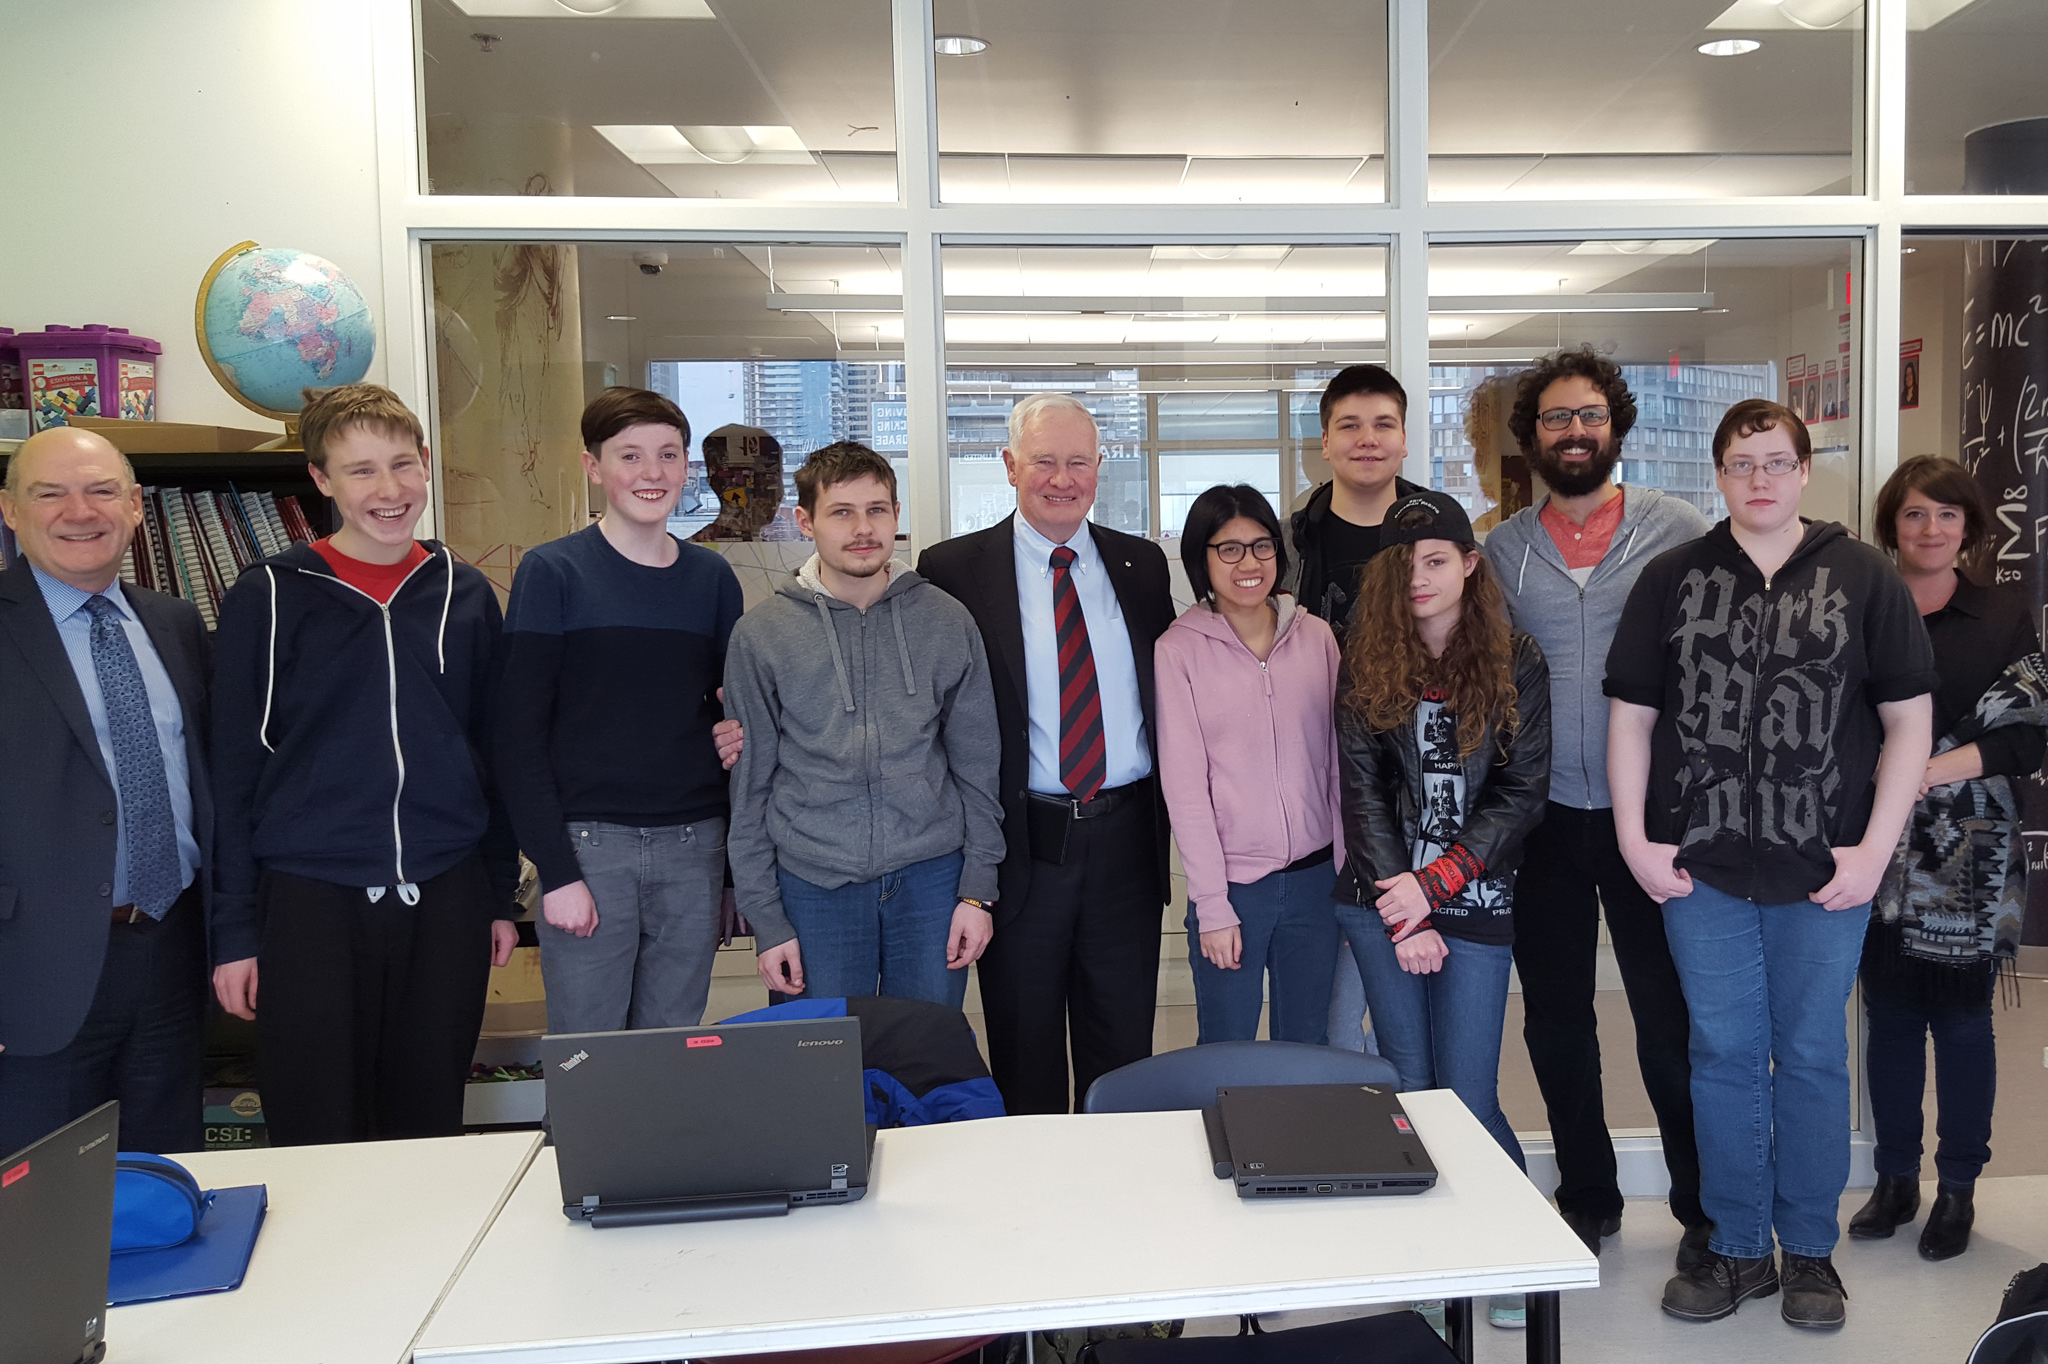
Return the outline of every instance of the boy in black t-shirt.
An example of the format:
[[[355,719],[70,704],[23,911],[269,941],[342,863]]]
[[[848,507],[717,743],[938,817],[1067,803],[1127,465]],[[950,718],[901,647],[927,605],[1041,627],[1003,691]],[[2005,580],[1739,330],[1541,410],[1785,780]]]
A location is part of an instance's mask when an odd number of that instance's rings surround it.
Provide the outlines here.
[[[1881,553],[1854,540],[1842,526],[1798,517],[1812,450],[1801,418],[1776,403],[1748,399],[1727,411],[1711,450],[1731,516],[1704,536],[1655,557],[1632,588],[1608,655],[1605,690],[1611,701],[1608,765],[1617,843],[1643,890],[1659,904],[1690,1012],[1692,1077],[1704,1210],[1714,1223],[1707,1256],[1666,1284],[1664,1311],[1685,1320],[1713,1321],[1783,1286],[1782,1316],[1794,1326],[1839,1328],[1846,1296],[1830,1259],[1849,1164],[1850,1092],[1844,1012],[1856,974],[1872,899],[1919,789],[1931,742],[1934,656],[1911,594]]]
[[[1362,569],[1380,550],[1380,523],[1397,498],[1421,490],[1398,475],[1407,454],[1405,432],[1407,397],[1401,383],[1381,365],[1353,365],[1331,378],[1320,400],[1323,454],[1332,471],[1332,480],[1316,489],[1288,523],[1289,556],[1297,569],[1288,587],[1296,599],[1329,624],[1342,642]]]

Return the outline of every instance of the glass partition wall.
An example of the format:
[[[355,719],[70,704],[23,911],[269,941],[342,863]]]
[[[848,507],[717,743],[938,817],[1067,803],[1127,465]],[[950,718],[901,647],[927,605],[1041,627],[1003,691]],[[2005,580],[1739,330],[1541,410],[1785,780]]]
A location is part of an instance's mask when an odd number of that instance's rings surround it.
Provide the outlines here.
[[[787,538],[788,471],[827,439],[864,439],[901,471],[906,552],[1007,516],[1014,500],[999,459],[1009,407],[1028,391],[1071,391],[1097,412],[1108,462],[1096,519],[1172,543],[1192,496],[1215,481],[1251,481],[1285,511],[1323,479],[1315,391],[1342,364],[1386,362],[1411,393],[1408,476],[1459,496],[1484,526],[1542,494],[1504,432],[1501,390],[1536,355],[1588,343],[1623,364],[1643,408],[1619,472],[1721,514],[1705,448],[1718,414],[1744,396],[1774,396],[1808,415],[1818,455],[1806,509],[1864,533],[1875,488],[1903,454],[1944,452],[1991,473],[2012,462],[2011,524],[2033,525],[2048,497],[2031,424],[1970,425],[1968,401],[2013,398],[2022,310],[1977,319],[1968,280],[2023,271],[2048,229],[2048,33],[2036,0],[1642,0],[1628,4],[1468,0],[1004,6],[955,0],[373,0],[379,9],[386,320],[395,383],[432,413],[442,533],[508,583],[520,548],[584,523],[590,512],[574,467],[574,412],[604,383],[644,384],[676,396],[693,421],[693,485],[675,525],[732,556],[754,598],[805,549]],[[1624,1132],[1641,1121],[1625,1010],[1610,966],[1599,994],[1613,1124]],[[1160,1046],[1193,1040],[1177,907],[1165,916]],[[1511,1010],[1503,1098],[1518,1129],[1544,1126]],[[1651,1142],[1624,1149],[1624,1179],[1655,1181]],[[2035,915],[2023,953],[2048,953],[2048,916]]]

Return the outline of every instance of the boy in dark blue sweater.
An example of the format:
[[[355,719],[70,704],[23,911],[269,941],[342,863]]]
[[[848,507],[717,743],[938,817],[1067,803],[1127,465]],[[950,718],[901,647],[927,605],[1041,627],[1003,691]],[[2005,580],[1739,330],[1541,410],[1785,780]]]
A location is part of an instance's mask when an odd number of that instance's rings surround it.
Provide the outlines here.
[[[727,784],[714,738],[727,639],[743,608],[739,582],[721,554],[676,540],[665,526],[687,476],[688,424],[674,403],[650,391],[613,387],[593,399],[582,416],[585,469],[606,503],[601,522],[527,552],[518,565],[508,609],[495,742],[495,765],[520,843],[538,869],[543,893],[540,945],[551,1033],[696,1025],[704,1013],[718,933],[728,814]]]
[[[272,1145],[456,1135],[462,1131],[464,1088],[482,1019],[489,965],[505,963],[517,939],[510,917],[518,859],[508,824],[490,795],[482,761],[490,667],[502,622],[491,584],[439,543],[411,538],[427,502],[427,455],[419,422],[388,389],[360,383],[308,395],[300,430],[314,483],[334,501],[343,525],[332,537],[295,546],[246,570],[223,600],[216,643],[212,746],[216,811],[214,985],[223,1009],[258,1023],[260,1086]]]

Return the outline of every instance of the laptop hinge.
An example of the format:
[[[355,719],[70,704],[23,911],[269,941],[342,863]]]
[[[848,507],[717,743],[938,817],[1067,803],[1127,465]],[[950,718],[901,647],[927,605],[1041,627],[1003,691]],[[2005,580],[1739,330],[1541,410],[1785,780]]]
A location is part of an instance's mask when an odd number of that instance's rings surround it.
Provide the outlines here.
[[[729,1196],[640,1201],[603,1206],[597,1196],[587,1196],[573,1213],[594,1227],[651,1225],[686,1222],[781,1216],[789,1212],[792,1205],[788,1192],[771,1192]]]

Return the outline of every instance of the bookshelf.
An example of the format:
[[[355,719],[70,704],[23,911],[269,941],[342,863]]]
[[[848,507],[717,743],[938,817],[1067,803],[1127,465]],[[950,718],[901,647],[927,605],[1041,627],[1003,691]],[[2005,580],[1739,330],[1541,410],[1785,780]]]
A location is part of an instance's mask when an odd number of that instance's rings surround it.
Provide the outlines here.
[[[333,528],[333,509],[311,481],[302,451],[270,448],[281,440],[275,433],[191,424],[80,419],[75,424],[106,436],[130,458],[145,494],[145,515],[121,571],[123,581],[186,598],[197,606],[209,629],[214,626],[220,598],[244,568],[290,544],[328,534]],[[0,567],[12,562],[16,552],[11,537],[0,532]],[[0,441],[0,477],[19,444]]]

